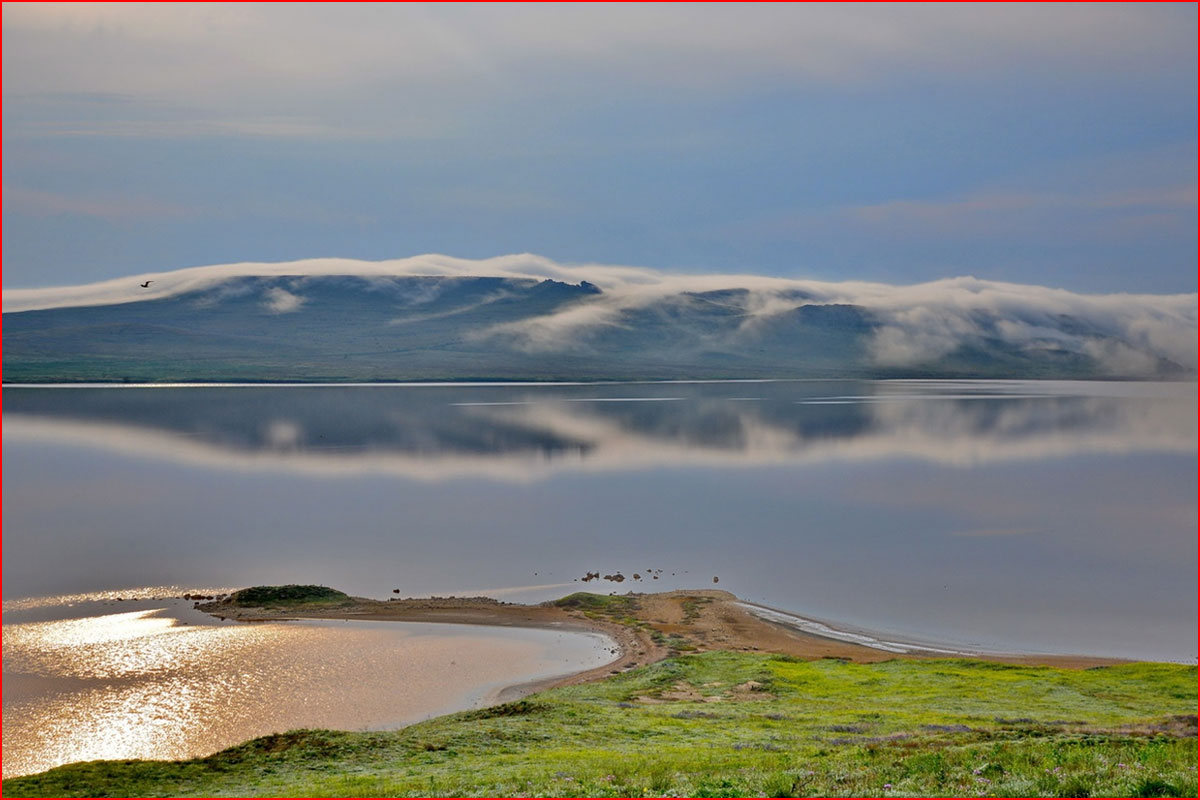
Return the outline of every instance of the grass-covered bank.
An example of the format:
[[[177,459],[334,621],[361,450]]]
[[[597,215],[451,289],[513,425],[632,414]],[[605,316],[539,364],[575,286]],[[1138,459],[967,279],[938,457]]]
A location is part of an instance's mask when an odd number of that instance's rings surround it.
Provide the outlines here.
[[[839,795],[1196,796],[1196,668],[1182,665],[1132,664],[1079,671],[955,660],[857,664],[831,659],[803,662],[771,655],[712,652],[674,658],[597,682],[548,691],[511,704],[439,718],[392,733],[300,731],[257,739],[206,758],[183,762],[92,762],[4,782],[5,796],[283,795],[287,796],[476,795],[642,796]]]
[[[341,591],[318,585],[303,585],[289,584],[277,586],[255,586],[233,592],[224,602],[235,607],[251,607],[292,609],[297,607],[312,608],[338,607],[352,605],[354,600]]]

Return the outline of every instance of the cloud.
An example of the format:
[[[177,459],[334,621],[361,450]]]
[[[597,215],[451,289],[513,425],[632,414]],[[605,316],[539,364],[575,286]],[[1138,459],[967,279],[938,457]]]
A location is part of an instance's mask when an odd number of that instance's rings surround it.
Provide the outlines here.
[[[453,277],[477,276],[577,282],[586,279],[602,287],[632,290],[661,285],[666,274],[649,268],[603,265],[566,265],[532,254],[509,255],[477,260],[456,258],[436,253],[406,258],[380,261],[333,258],[306,259],[286,262],[246,262],[190,268],[160,273],[151,273],[78,286],[5,290],[5,311],[27,309],[131,302],[168,296],[214,286],[231,278],[250,276],[296,276],[351,275],[377,278],[430,276]],[[134,280],[142,281],[150,277],[164,285],[150,292],[134,292],[129,285]],[[748,279],[784,284],[787,280],[744,276]],[[723,285],[729,281],[715,280],[712,285]]]
[[[743,327],[806,304],[850,304],[870,310],[878,325],[869,347],[880,365],[916,364],[937,358],[971,341],[989,337],[1023,349],[1063,348],[1100,359],[1116,375],[1153,374],[1160,357],[1194,371],[1197,364],[1197,295],[1082,294],[1061,289],[960,277],[904,286],[856,281],[832,282],[737,274],[690,275],[629,266],[562,264],[528,253],[473,261],[432,254],[387,261],[315,259],[288,262],[227,264],[140,275],[73,287],[5,290],[4,312],[134,302],[161,298],[217,286],[231,277],[266,276],[360,275],[380,279],[403,276],[481,276],[595,283],[603,291],[544,315],[471,332],[474,338],[501,337],[525,349],[553,351],[584,345],[591,334],[606,327],[624,325],[623,314],[655,305],[681,302],[687,293],[743,289],[722,299],[743,315]],[[299,308],[303,298],[278,288],[267,299],[268,308],[281,314]],[[139,287],[146,279],[154,281],[148,290]]]
[[[1083,215],[1110,224],[1114,214],[1148,216],[1159,221],[1162,228],[1177,231],[1185,215],[1189,221],[1195,216],[1197,191],[1195,184],[1176,184],[1167,186],[1137,187],[1106,191],[1053,192],[1023,191],[984,191],[960,197],[923,200],[906,199],[840,209],[837,213],[866,227],[909,236],[928,236],[977,237],[981,234],[1010,234],[1016,231],[1059,229],[1074,216]]]
[[[277,116],[222,119],[188,118],[161,120],[138,118],[113,120],[87,120],[64,124],[60,122],[24,123],[23,131],[45,137],[99,137],[122,138],[186,139],[231,137],[252,138],[348,139],[362,137],[365,133],[346,127],[341,127],[294,115],[275,115]]]
[[[1196,340],[1197,333],[1196,294],[1156,295],[1111,294],[1089,295],[1056,289],[967,278],[956,278],[897,288],[885,295],[873,294],[865,304],[880,311],[883,322],[873,345],[879,363],[900,365],[935,359],[974,337],[995,337],[1016,347],[1036,349],[1054,346],[1086,353],[1100,359],[1115,374],[1152,374],[1154,357],[1164,357],[1194,371],[1197,363]],[[1100,338],[1121,341],[1097,343]],[[1133,372],[1122,371],[1137,366]]]
[[[906,64],[981,70],[1015,55],[1053,60],[1063,69],[1119,65],[1126,69],[1158,63],[1195,47],[1185,21],[1195,13],[1126,5],[1033,7],[872,5],[745,6],[734,3],[682,8],[647,4],[616,8],[590,5],[473,7],[466,8],[399,5],[281,7],[253,5],[15,3],[5,9],[4,29],[12,38],[45,37],[93,48],[118,42],[128,47],[127,62],[166,51],[177,55],[164,63],[168,74],[134,75],[133,90],[169,79],[174,70],[193,80],[218,81],[227,69],[253,67],[257,76],[288,75],[324,83],[374,74],[411,81],[493,71],[528,62],[626,64],[647,80],[691,82],[733,71],[782,72],[834,79],[881,73]],[[190,72],[201,58],[220,54],[226,61],[206,63],[210,77]],[[45,83],[71,80],[69,72],[36,77]],[[72,76],[98,83],[109,75]],[[685,73],[699,67],[704,75],[687,78]]]
[[[278,314],[288,313],[296,311],[305,303],[305,298],[291,293],[281,287],[273,287],[267,291],[263,304],[266,309],[273,313]]]
[[[1195,9],[1134,5],[880,5],[820,4],[671,6],[667,5],[430,6],[415,4],[360,5],[9,3],[3,12],[5,94],[76,94],[118,93],[197,110],[194,127],[213,121],[227,134],[245,131],[253,135],[408,134],[408,125],[427,128],[438,98],[462,109],[479,97],[536,93],[563,81],[712,92],[764,81],[811,85],[884,84],[923,75],[954,82],[1020,72],[1101,80],[1177,72],[1195,61]],[[267,113],[301,106],[316,110],[316,119],[297,125],[258,127],[252,122]],[[375,112],[364,101],[346,115],[346,98],[376,96],[382,90],[407,99]],[[115,134],[161,135],[163,128],[113,125]],[[402,112],[420,98],[424,120]]]
[[[959,537],[979,538],[984,537],[990,538],[995,537],[1023,536],[1038,533],[1040,533],[1039,529],[1031,527],[1014,527],[1010,528],[988,528],[953,531],[948,535]]]
[[[635,295],[605,295],[586,303],[577,303],[554,313],[508,323],[503,323],[467,333],[469,337],[477,341],[500,338],[521,349],[532,351],[555,351],[582,343],[589,333],[608,327],[625,327],[620,320],[622,314],[653,299],[652,295],[646,294],[639,297]]]
[[[196,267],[158,273],[149,273],[76,286],[4,290],[4,312],[50,308],[115,304],[157,299],[216,286],[231,278],[250,276],[295,276],[352,275],[378,279],[421,276],[478,276],[578,282],[585,279],[604,287],[634,287],[653,284],[661,280],[662,273],[644,268],[601,265],[563,265],[542,257],[529,254],[509,255],[479,260],[463,259],[437,254],[429,254],[406,258],[380,261],[333,258],[321,258],[282,262],[248,262]],[[148,280],[156,282],[145,291],[137,285]]]
[[[919,270],[926,276],[951,274],[955,262],[1006,277],[1056,274],[1078,286],[1116,288],[1153,284],[1166,289],[1191,289],[1190,269],[1195,260],[1197,190],[1195,143],[1185,139],[1165,144],[1146,142],[1098,152],[1075,152],[1049,160],[1009,160],[1007,168],[986,176],[963,176],[963,182],[934,168],[932,185],[925,185],[924,176],[896,184],[865,180],[859,197],[820,198],[787,207],[775,207],[730,220],[716,230],[730,240],[792,242],[796,252],[826,252],[829,261],[846,263],[857,256],[885,274]],[[1018,153],[1008,146],[993,152],[993,143],[982,143],[971,155],[994,164]],[[1146,269],[1128,269],[1129,263],[1143,263]],[[1074,140],[1082,131],[1064,134]]]
[[[681,293],[733,289],[749,290],[737,302],[745,318],[743,328],[805,304],[846,304],[871,310],[879,325],[869,344],[875,363],[886,366],[902,366],[932,361],[972,341],[994,337],[1021,349],[1065,349],[1095,357],[1115,375],[1154,375],[1161,356],[1194,371],[1197,363],[1197,295],[1086,295],[1065,290],[960,277],[906,286],[859,282],[834,283],[740,275],[682,276],[660,273],[657,281],[615,286],[592,302],[576,304],[550,314],[494,327],[478,334],[503,336],[530,350],[554,351],[585,342],[588,333],[600,327],[622,325],[622,314],[658,303],[667,303]],[[1065,318],[1071,319],[1072,330],[1063,329]]]
[[[196,210],[168,202],[129,196],[117,193],[100,195],[94,194],[70,195],[54,192],[12,186],[5,184],[3,188],[4,211],[43,216],[66,214],[90,217],[113,223],[136,222],[149,219],[184,219],[194,214]]]

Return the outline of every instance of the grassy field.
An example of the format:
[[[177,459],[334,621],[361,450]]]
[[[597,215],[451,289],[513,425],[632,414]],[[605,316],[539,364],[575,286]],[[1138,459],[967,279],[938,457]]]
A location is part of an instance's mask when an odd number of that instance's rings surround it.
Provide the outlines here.
[[[260,738],[206,758],[183,762],[92,762],[4,782],[5,796],[281,795],[285,796],[490,795],[549,796],[801,796],[805,795],[1100,796],[1197,796],[1196,668],[1182,665],[1138,664],[1079,670],[1011,666],[966,660],[905,661],[857,664],[831,659],[806,662],[762,654],[715,652],[677,657],[598,682],[544,692],[511,704],[438,718],[395,732],[296,731]]]

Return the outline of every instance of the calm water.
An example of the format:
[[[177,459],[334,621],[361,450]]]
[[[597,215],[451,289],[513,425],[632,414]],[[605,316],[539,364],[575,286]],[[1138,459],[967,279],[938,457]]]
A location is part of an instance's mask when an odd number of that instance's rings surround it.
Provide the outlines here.
[[[283,623],[225,624],[194,610],[189,601],[116,600],[77,596],[50,603],[8,602],[5,606],[3,700],[4,734],[3,775],[10,776],[40,771],[63,763],[104,758],[184,758],[207,754],[258,735],[304,727],[351,729],[399,727],[430,716],[480,705],[501,688],[528,680],[584,670],[610,661],[605,638],[567,632],[434,624],[300,621]]]
[[[477,593],[524,600],[549,598],[583,587],[573,580],[589,571],[642,573],[642,582],[587,585],[597,591],[718,585],[753,601],[831,621],[957,645],[1194,661],[1196,654],[1196,384],[952,381],[829,382],[831,381],[526,386],[510,385],[112,388],[4,388],[4,597],[9,598],[159,584],[206,585],[318,582],[368,596]]]

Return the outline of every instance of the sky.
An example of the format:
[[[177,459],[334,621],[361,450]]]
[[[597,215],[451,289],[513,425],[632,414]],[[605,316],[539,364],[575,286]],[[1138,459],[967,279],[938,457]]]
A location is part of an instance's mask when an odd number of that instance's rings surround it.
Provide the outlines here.
[[[75,284],[202,265],[318,258],[393,259],[436,253],[469,260],[532,252],[560,263],[626,265],[672,271],[908,284],[958,276],[1041,285],[1088,293],[1196,292],[1196,4],[998,5],[601,5],[101,4],[3,3],[3,284],[6,289]]]

